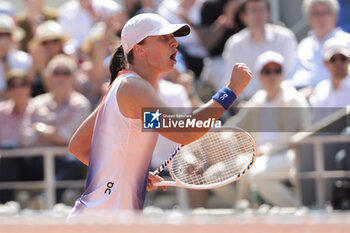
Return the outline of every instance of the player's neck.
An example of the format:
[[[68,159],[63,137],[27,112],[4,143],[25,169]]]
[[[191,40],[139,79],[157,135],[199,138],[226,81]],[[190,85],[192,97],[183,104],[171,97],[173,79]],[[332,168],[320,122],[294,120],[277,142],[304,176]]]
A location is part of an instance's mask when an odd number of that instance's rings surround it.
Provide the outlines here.
[[[130,70],[134,71],[135,72],[140,75],[143,79],[147,81],[154,87],[155,87],[158,80],[160,76],[160,73],[149,68],[149,66],[141,65],[143,64],[139,64],[137,65],[130,65]]]

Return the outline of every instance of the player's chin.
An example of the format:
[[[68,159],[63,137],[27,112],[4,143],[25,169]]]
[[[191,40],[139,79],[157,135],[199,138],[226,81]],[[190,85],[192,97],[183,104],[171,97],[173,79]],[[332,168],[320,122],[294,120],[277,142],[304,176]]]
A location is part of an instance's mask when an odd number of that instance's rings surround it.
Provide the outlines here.
[[[175,68],[175,66],[173,65],[172,65],[168,66],[168,67],[164,69],[164,73],[168,73],[173,71]]]

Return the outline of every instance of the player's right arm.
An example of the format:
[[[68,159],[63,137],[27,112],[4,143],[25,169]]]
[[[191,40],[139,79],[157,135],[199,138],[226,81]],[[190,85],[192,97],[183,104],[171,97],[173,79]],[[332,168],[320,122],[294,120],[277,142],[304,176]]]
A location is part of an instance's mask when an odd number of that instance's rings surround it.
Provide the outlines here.
[[[95,122],[97,116],[98,108],[96,108],[94,112],[90,114],[88,118],[82,123],[73,135],[69,143],[69,152],[73,154],[82,162],[86,165],[88,166],[89,164],[90,151],[93,132],[93,130]]]
[[[132,79],[124,80],[118,91],[117,100],[122,113],[127,117],[140,119],[141,113],[143,107],[167,107],[159,97],[154,88],[146,81],[136,78]],[[93,130],[98,110],[96,109],[80,126],[71,138],[69,145],[69,151],[77,157],[82,162],[87,165],[89,165],[89,159]],[[251,73],[245,65],[240,64],[236,64],[232,72],[231,78],[228,87],[238,95],[241,93],[248,84],[252,78]],[[193,116],[199,119],[204,119],[213,118],[217,119],[222,115],[225,110],[220,104],[213,100],[211,100],[196,111]],[[187,144],[201,137],[206,132],[193,133],[171,132],[173,133],[160,132],[161,134],[169,139],[182,144]]]
[[[124,80],[119,88],[117,96],[117,100],[121,113],[128,118],[141,119],[143,108],[162,108],[162,114],[173,115],[174,113],[160,98],[156,92],[155,88],[147,81],[137,78],[131,78]],[[231,75],[231,78],[227,86],[238,96],[248,84],[252,78],[252,74],[246,65],[242,64],[235,64],[234,68]],[[205,120],[214,118],[217,121],[225,111],[225,108],[219,103],[212,99],[205,104],[205,105],[193,112],[193,117],[197,119]],[[203,131],[199,132],[171,132],[157,131],[163,136],[175,142],[182,144],[187,144],[192,142],[203,136],[206,132]]]

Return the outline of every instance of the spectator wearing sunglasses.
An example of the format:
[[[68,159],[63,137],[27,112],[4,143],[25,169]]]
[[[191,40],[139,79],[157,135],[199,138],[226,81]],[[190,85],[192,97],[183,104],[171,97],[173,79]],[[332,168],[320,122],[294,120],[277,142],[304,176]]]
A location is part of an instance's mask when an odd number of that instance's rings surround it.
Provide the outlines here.
[[[349,73],[350,53],[350,49],[345,38],[331,38],[325,42],[323,54],[323,60],[325,65],[331,74],[331,78],[324,80],[317,85],[313,93],[310,97],[310,102],[315,111],[313,121],[317,121],[330,114],[337,110],[333,108],[341,108],[345,107],[350,104],[350,80]]]
[[[0,129],[0,148],[14,148],[19,146],[19,142],[22,123],[30,101],[31,87],[30,80],[25,70],[13,69],[8,72],[7,77],[7,86],[6,95],[7,99],[0,102],[0,122],[2,123]]]
[[[16,43],[22,39],[24,34],[22,30],[17,27],[16,26],[13,18],[5,14],[0,14],[0,99],[4,97],[4,93],[6,89],[6,74],[12,69],[20,69],[29,70],[32,64],[32,59],[30,55],[26,53],[15,48]]]
[[[285,61],[281,54],[273,51],[266,51],[257,57],[257,61],[255,65],[255,70],[264,88],[257,92],[247,103],[246,107],[241,109],[237,115],[230,118],[225,124],[225,126],[232,127],[239,127],[244,129],[251,133],[257,145],[259,155],[252,169],[246,176],[241,178],[237,183],[238,190],[234,190],[232,186],[220,188],[216,192],[223,198],[231,198],[235,196],[237,200],[250,198],[250,193],[251,187],[255,187],[265,202],[270,204],[283,207],[290,206],[297,206],[297,196],[293,187],[294,153],[292,150],[285,150],[288,140],[292,134],[298,132],[307,126],[311,121],[311,116],[306,99],[293,87],[284,80],[285,70]],[[267,179],[274,172],[289,172],[291,175],[289,179]]]
[[[17,70],[13,69],[8,72],[7,77],[7,86],[6,95],[7,99],[0,102],[0,120],[1,124],[0,131],[0,149],[10,149],[19,147],[20,139],[20,133],[22,128],[22,124],[25,114],[30,110],[30,91],[31,89],[30,80],[25,70]],[[23,160],[20,158],[0,158],[0,181],[15,181],[19,179],[21,170],[20,168],[20,164]],[[14,199],[14,190],[0,190],[0,204]]]
[[[44,76],[44,72],[47,65],[52,58],[59,54],[63,54],[63,45],[70,39],[68,35],[64,33],[62,26],[55,21],[51,20],[46,21],[37,27],[36,31],[35,36],[29,43],[29,51],[33,58],[33,65],[32,69],[33,81],[33,91],[32,95],[35,96],[44,93],[48,91],[47,83],[45,83]]]

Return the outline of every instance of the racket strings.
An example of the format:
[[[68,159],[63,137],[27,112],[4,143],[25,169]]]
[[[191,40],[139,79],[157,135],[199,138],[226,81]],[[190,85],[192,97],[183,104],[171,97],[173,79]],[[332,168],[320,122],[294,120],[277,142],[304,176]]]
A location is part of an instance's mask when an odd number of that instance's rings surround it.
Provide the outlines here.
[[[248,169],[253,160],[255,153],[254,147],[250,139],[246,134],[239,132],[209,132],[200,139],[184,147],[182,151],[175,157],[172,166],[173,174],[177,180],[185,184],[202,186],[211,185],[225,181],[234,177],[238,177]]]

